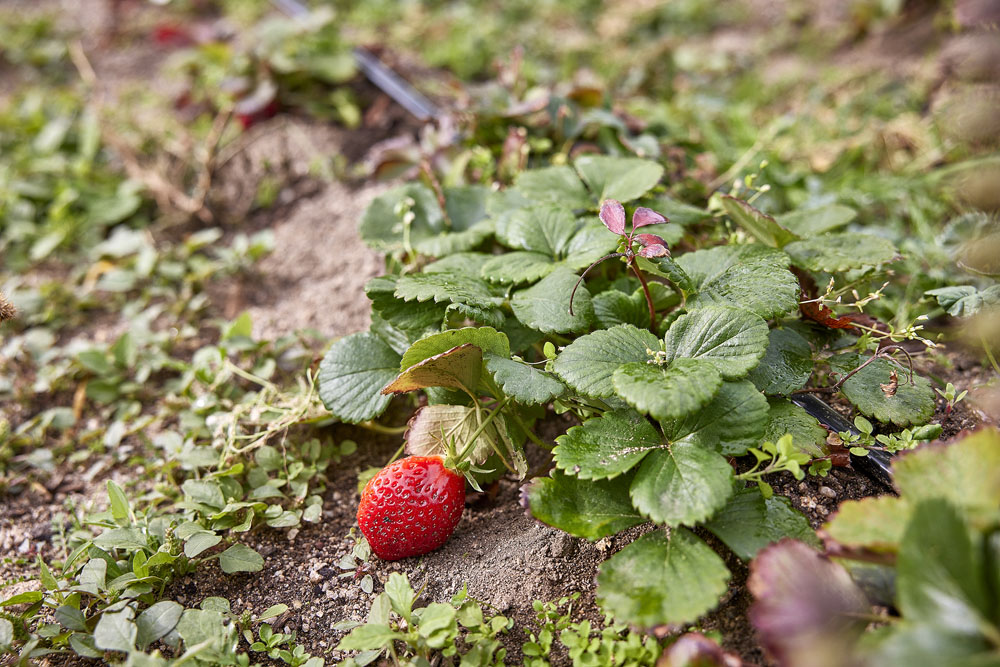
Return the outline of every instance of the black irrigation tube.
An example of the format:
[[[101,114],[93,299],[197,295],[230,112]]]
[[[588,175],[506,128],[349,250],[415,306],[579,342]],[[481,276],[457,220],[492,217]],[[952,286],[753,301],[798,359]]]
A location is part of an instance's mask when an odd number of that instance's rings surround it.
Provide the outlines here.
[[[798,405],[815,418],[825,427],[836,433],[843,432],[849,432],[855,435],[859,435],[860,431],[842,415],[831,408],[826,402],[812,394],[804,393],[791,396],[792,402]],[[891,465],[893,455],[883,450],[870,450],[866,456],[850,455],[852,466],[874,481],[890,489],[894,489]]]

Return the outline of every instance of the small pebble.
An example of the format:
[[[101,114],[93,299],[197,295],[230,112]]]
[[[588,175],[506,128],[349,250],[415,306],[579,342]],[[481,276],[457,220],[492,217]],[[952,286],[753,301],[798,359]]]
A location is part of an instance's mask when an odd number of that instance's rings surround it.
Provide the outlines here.
[[[833,499],[837,497],[837,492],[829,486],[820,486],[819,489],[819,493],[825,497]]]

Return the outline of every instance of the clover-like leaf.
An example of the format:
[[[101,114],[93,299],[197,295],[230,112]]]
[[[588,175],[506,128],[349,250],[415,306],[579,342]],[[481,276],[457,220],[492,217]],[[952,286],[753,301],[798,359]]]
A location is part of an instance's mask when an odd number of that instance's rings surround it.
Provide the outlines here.
[[[870,606],[864,594],[843,567],[802,542],[783,540],[760,552],[751,565],[751,573],[747,585],[756,599],[750,611],[750,619],[759,632],[765,648],[782,664],[810,664],[818,649],[824,655],[843,655],[849,652],[867,624],[864,616],[870,613]]]
[[[346,422],[356,423],[374,418],[383,412],[391,399],[379,393],[380,389],[396,377],[399,371],[400,355],[375,334],[364,332],[344,337],[333,344],[321,363],[318,377],[320,398],[333,415]]]
[[[723,208],[732,219],[752,234],[758,241],[774,248],[781,248],[790,242],[799,239],[798,235],[781,226],[773,217],[761,211],[744,201],[728,195],[723,195],[721,201]]]
[[[713,306],[684,314],[672,324],[665,337],[665,349],[668,361],[684,358],[706,361],[715,367],[724,379],[733,380],[742,378],[754,368],[765,354],[768,343],[768,325],[762,318],[747,310]]]
[[[487,368],[506,395],[512,398],[519,403],[526,405],[544,404],[563,394],[566,389],[564,384],[543,370],[519,361],[490,354],[486,361]]]
[[[593,308],[589,292],[583,287],[579,288],[573,296],[573,314],[570,314],[570,297],[578,278],[574,272],[561,267],[531,287],[515,292],[510,303],[515,316],[524,324],[543,333],[579,333],[588,329],[593,318]]]
[[[792,434],[793,444],[796,450],[806,454],[813,458],[819,458],[825,456],[828,452],[826,441],[828,433],[816,418],[807,413],[803,408],[784,399],[769,399],[768,422],[761,440],[765,442],[777,442],[783,435]]]
[[[705,527],[714,534],[741,559],[750,560],[762,549],[784,538],[790,538],[802,541],[816,548],[820,548],[820,542],[806,517],[792,506],[788,497],[776,496],[765,499],[757,486],[740,490],[731,497],[725,506],[706,523]]]
[[[398,394],[433,387],[445,387],[462,390],[468,393],[474,392],[478,384],[483,366],[483,358],[482,349],[469,342],[423,360],[400,373],[398,377],[381,389],[381,394]]]
[[[788,244],[784,249],[795,265],[812,271],[833,273],[878,266],[895,260],[898,256],[895,246],[887,239],[869,234],[853,233],[842,233],[822,236],[818,236]]]
[[[724,506],[733,492],[733,471],[726,458],[712,450],[688,442],[677,442],[664,449],[652,452],[645,457],[639,467],[632,484],[630,492],[635,507],[655,522],[671,526],[696,524],[707,519]]]
[[[813,370],[812,351],[808,342],[798,333],[790,329],[772,329],[769,333],[769,341],[765,355],[759,364],[747,376],[761,392],[770,395],[787,395],[803,387],[809,379]]]
[[[669,366],[663,367],[645,362],[632,362],[622,365],[613,373],[612,382],[616,393],[634,408],[659,420],[681,418],[706,405],[713,397],[722,384],[722,378],[715,366],[709,361],[681,358],[673,361]]]
[[[576,536],[592,540],[596,540],[640,524],[647,520],[633,508],[628,492],[631,476],[618,477],[611,480],[585,480],[567,475],[559,470],[553,470],[550,477],[537,478],[523,488],[522,493],[530,513],[535,519]]]
[[[744,308],[768,319],[782,315],[798,308],[799,286],[798,279],[788,270],[789,258],[783,252],[755,244],[741,245],[726,245],[683,254],[675,261],[690,279],[695,293],[688,301],[688,309],[716,304]],[[656,260],[662,265],[667,261],[663,258]]]
[[[616,392],[611,377],[621,365],[630,362],[643,362],[650,359],[649,351],[659,348],[659,340],[651,332],[628,325],[620,325],[605,330],[601,330],[579,337],[559,354],[554,362],[554,371],[570,386],[583,394],[599,398],[611,396]]]
[[[914,386],[903,380],[908,375],[907,370],[885,359],[880,358],[864,367],[844,383],[841,389],[845,396],[866,416],[872,417],[881,422],[904,426],[925,423],[934,413],[934,394],[927,379],[914,374]],[[829,359],[830,367],[843,376],[859,366],[866,358],[854,353],[844,353]],[[894,371],[899,379],[896,391],[890,395],[881,387],[890,383]]]
[[[731,382],[724,382],[714,398],[703,408],[673,423],[667,434],[672,442],[684,441],[717,451],[727,456],[742,456],[750,448],[760,443],[768,422],[769,405],[767,399],[747,380]]]
[[[662,438],[646,418],[632,411],[611,412],[586,420],[582,425],[573,427],[556,439],[557,445],[553,451],[556,467],[582,479],[600,479],[616,477],[631,469],[651,451],[665,447]]]
[[[644,159],[595,155],[587,155],[577,159],[574,165],[597,201],[613,200],[630,201],[639,198],[655,186],[663,175],[663,167],[653,161]]]
[[[721,558],[707,545],[688,530],[679,527],[670,531],[669,536],[660,530],[643,536],[601,564],[598,579],[597,598],[601,608],[613,614],[619,621],[645,627],[689,623],[712,609],[726,591],[730,574]]]

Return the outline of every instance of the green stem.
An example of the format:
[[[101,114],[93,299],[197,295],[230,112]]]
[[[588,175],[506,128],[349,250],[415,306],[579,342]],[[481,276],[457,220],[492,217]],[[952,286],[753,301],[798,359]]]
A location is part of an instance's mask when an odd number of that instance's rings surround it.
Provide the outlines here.
[[[506,397],[496,405],[496,406],[480,423],[478,427],[470,437],[469,441],[457,458],[460,461],[464,461],[471,452],[474,447],[476,441],[479,436],[493,420],[510,399],[509,397]]]
[[[358,423],[357,426],[378,433],[393,435],[405,433],[409,426],[407,425],[392,427],[379,424],[373,421],[364,422]]]
[[[551,446],[545,443],[535,434],[533,432],[515,412],[511,412],[510,416],[525,433],[530,440],[538,446],[546,450],[552,450]]]
[[[981,341],[986,355],[996,373],[1000,376],[1000,364],[992,353],[992,349],[987,341],[985,334],[981,334]]]

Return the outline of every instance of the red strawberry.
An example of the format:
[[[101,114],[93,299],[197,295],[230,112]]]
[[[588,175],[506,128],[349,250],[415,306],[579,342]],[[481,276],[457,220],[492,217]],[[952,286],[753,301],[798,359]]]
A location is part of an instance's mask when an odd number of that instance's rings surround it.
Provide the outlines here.
[[[442,546],[453,532],[461,517],[465,500],[465,480],[463,476],[445,467],[440,456],[411,456],[396,461],[384,468],[367,483],[361,495],[357,516],[360,529],[367,539],[373,552],[383,560],[394,560],[425,554]]]

